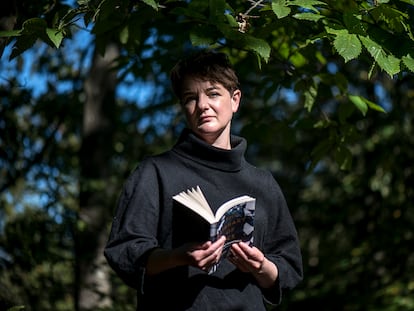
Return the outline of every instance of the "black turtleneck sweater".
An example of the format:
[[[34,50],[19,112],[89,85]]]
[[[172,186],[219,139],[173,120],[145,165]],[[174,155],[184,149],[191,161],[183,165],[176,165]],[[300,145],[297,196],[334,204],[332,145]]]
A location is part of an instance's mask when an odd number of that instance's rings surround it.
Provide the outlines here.
[[[137,289],[138,296],[137,310],[221,310],[225,311],[242,310],[266,310],[264,302],[277,304],[281,302],[283,291],[295,287],[302,278],[302,262],[297,233],[282,192],[270,172],[256,168],[245,160],[246,140],[236,136],[231,136],[232,149],[228,150],[216,148],[202,141],[189,131],[185,129],[173,149],[162,154],[146,158],[129,177],[120,196],[109,239],[105,251],[105,255],[110,265],[127,284]],[[248,195],[256,198],[254,243],[279,269],[279,279],[272,288],[264,290],[260,288],[250,274],[241,272],[227,260],[222,261],[216,272],[210,275],[193,267],[180,267],[169,270],[153,277],[145,276],[146,258],[150,251],[158,247],[169,249],[174,246],[173,235],[173,195],[199,185],[214,211],[224,202],[241,195]],[[191,232],[187,233],[191,242]],[[187,226],[184,222],[180,226]]]

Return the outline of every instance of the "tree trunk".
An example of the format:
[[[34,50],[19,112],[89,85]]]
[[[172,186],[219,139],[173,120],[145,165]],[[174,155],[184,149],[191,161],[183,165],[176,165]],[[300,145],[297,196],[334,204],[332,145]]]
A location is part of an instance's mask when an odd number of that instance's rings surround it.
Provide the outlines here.
[[[93,62],[89,75],[85,82],[86,101],[84,107],[82,147],[80,153],[80,165],[81,169],[80,184],[80,202],[76,238],[76,283],[75,304],[76,310],[95,310],[100,307],[111,307],[109,273],[109,268],[103,255],[103,250],[108,237],[107,224],[113,207],[107,205],[112,202],[113,192],[110,179],[111,171],[112,144],[115,118],[115,102],[116,72],[113,68],[114,61],[119,55],[119,51],[115,43],[107,46],[106,52],[103,57],[95,51]]]
[[[16,23],[17,17],[17,12],[15,0],[11,1],[1,1],[0,6],[0,31],[9,31],[13,29]],[[2,56],[5,46],[6,46],[9,39],[6,37],[0,37],[0,57]]]

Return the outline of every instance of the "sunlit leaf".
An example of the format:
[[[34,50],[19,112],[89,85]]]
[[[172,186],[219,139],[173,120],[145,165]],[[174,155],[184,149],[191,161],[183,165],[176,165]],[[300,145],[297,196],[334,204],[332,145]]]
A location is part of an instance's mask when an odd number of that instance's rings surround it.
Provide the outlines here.
[[[287,6],[286,5],[286,1],[284,0],[272,0],[272,4],[271,6],[273,11],[277,17],[278,18],[280,19],[285,17],[289,15],[291,11],[291,9]]]
[[[144,3],[152,7],[153,9],[158,10],[158,5],[156,1],[152,0],[142,0]]]
[[[120,31],[119,37],[120,41],[122,44],[126,44],[128,42],[129,36],[129,28],[130,27],[126,26]]]
[[[49,39],[50,39],[56,48],[59,48],[64,37],[62,31],[56,29],[48,28],[47,27],[46,32],[47,34]]]
[[[377,7],[370,11],[370,13],[376,20],[381,21],[386,23],[388,29],[393,31],[400,32],[405,31],[406,27],[404,24],[404,20],[408,17],[407,14],[400,11],[392,7],[388,6],[381,6],[377,6]]]
[[[11,37],[20,36],[21,34],[21,30],[10,30],[8,31],[0,31],[0,37]]]
[[[382,46],[377,43],[370,38],[366,36],[359,36],[359,38],[365,47],[374,59],[382,69],[388,73],[391,77],[396,74],[400,72],[400,60],[391,54],[387,54],[382,47]]]
[[[311,85],[304,93],[305,103],[304,101],[304,106],[307,111],[311,111],[315,102],[316,97],[317,93],[317,88],[315,85]]]
[[[323,15],[317,14],[307,12],[305,13],[298,13],[293,15],[293,17],[299,20],[317,21],[324,17]]]
[[[341,30],[343,31],[338,32],[334,40],[334,46],[338,53],[343,57],[345,62],[347,62],[359,56],[361,52],[362,48],[361,43],[357,35],[348,33],[349,32],[345,30]]]
[[[355,95],[350,95],[348,96],[351,101],[362,113],[365,116],[369,108],[373,110],[381,112],[385,112],[384,108],[383,108],[379,105],[369,100],[364,97],[359,96]]]
[[[230,26],[234,27],[238,27],[238,24],[236,20],[233,15],[229,14],[225,14],[225,16]]]
[[[245,42],[246,48],[256,53],[266,62],[268,62],[270,55],[271,48],[268,43],[264,40],[259,38],[256,38],[252,36],[246,35],[244,41],[245,39]]]
[[[362,96],[363,101],[367,104],[370,109],[385,113],[384,107],[383,109],[380,105],[379,105],[363,97]]]
[[[366,102],[364,101],[362,97],[354,95],[349,95],[348,97],[353,104],[359,109],[364,116],[365,116],[368,110],[368,106]]]
[[[407,66],[407,68],[413,72],[414,72],[414,59],[409,55],[402,57],[402,60],[405,66]]]

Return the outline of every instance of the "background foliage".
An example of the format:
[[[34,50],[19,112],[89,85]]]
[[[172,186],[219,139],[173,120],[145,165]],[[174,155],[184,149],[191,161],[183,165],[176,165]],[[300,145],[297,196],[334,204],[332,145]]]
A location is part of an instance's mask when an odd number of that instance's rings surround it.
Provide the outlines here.
[[[134,292],[121,283],[102,261],[101,248],[106,238],[117,196],[125,178],[144,156],[165,150],[173,144],[183,125],[169,86],[168,73],[175,61],[198,48],[215,48],[229,54],[240,76],[243,93],[242,105],[233,125],[234,132],[245,136],[249,142],[248,159],[258,166],[271,169],[284,190],[299,232],[304,259],[305,279],[282,303],[279,310],[302,310],[307,307],[322,310],[414,310],[414,256],[413,161],[414,39],[412,31],[414,6],[413,0],[389,1],[329,1],[295,0],[251,1],[195,0],[191,1],[81,0],[76,3],[43,0],[38,2],[12,1],[1,4],[0,127],[0,310],[21,306],[26,310],[134,310]]]

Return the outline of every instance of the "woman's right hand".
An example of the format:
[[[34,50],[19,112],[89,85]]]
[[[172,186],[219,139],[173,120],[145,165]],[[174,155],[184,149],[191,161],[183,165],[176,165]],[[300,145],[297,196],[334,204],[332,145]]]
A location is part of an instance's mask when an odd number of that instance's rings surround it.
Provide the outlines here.
[[[152,251],[147,261],[146,272],[149,275],[154,275],[175,267],[186,265],[189,265],[200,269],[207,272],[211,267],[219,261],[222,252],[224,244],[226,240],[224,236],[223,236],[214,242],[209,241],[201,243],[187,243],[177,248],[171,250],[167,250],[159,248]]]
[[[224,236],[221,236],[218,240],[214,242],[208,241],[200,244],[198,243],[196,244],[192,243],[183,245],[181,249],[183,252],[187,261],[186,264],[200,269],[204,271],[208,271],[214,264],[218,263],[222,253],[224,244],[226,240]]]

